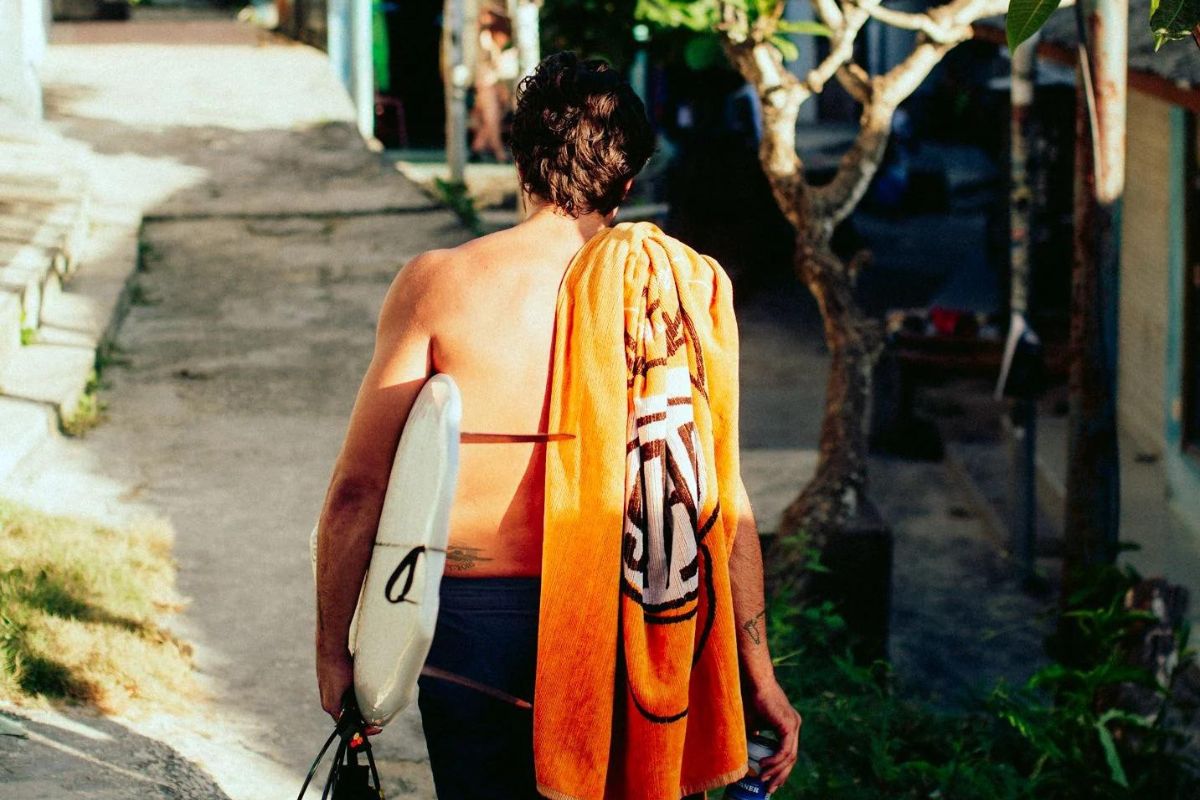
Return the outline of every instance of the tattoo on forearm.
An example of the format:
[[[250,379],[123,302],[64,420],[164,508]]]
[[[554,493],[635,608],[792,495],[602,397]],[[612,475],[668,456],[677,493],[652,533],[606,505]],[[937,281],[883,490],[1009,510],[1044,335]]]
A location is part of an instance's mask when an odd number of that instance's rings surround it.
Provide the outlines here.
[[[762,643],[764,637],[765,631],[760,625],[765,624],[765,618],[766,610],[764,609],[742,625],[742,627],[747,633],[754,644],[758,645]]]
[[[482,548],[454,546],[447,549],[447,566],[453,571],[464,571],[472,569],[482,563],[492,561],[493,559],[482,555]]]

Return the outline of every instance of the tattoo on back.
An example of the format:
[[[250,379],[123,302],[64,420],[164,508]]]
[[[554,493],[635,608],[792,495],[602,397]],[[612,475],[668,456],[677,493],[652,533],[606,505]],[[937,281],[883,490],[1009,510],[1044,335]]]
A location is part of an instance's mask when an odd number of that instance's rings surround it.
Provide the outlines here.
[[[494,560],[482,555],[483,548],[454,546],[447,549],[447,565],[449,569],[456,571],[466,571],[472,569],[480,564]]]
[[[754,645],[758,645],[762,643],[766,631],[760,627],[760,623],[765,623],[765,618],[766,610],[764,609],[750,619],[741,625],[747,633]]]

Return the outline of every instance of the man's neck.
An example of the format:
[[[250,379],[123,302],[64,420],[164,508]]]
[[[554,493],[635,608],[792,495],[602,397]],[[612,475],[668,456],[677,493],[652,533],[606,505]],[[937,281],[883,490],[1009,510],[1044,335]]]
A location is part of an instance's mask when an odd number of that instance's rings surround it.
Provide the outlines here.
[[[556,239],[577,240],[580,246],[603,227],[610,224],[615,214],[603,214],[595,212],[574,217],[569,216],[549,204],[542,203],[534,205],[526,204],[527,213],[521,225],[531,231],[537,231],[539,235]]]

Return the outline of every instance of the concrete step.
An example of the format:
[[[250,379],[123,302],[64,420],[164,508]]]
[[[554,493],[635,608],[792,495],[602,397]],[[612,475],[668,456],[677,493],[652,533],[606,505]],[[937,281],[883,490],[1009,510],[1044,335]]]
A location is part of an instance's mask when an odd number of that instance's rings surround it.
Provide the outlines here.
[[[76,414],[95,371],[97,352],[111,336],[127,305],[126,282],[137,266],[140,211],[122,206],[94,208],[90,197],[86,148],[66,140],[49,128],[10,118],[0,107],[0,479]],[[22,328],[32,332],[32,340],[22,344]]]
[[[58,278],[54,269],[55,253],[49,249],[26,246],[0,246],[0,291],[16,295],[19,300],[22,312],[21,326],[36,329],[39,325],[46,284],[53,277]]]
[[[62,201],[48,201],[31,197],[21,200],[11,200],[6,187],[0,187],[0,292],[17,294],[22,310],[21,318],[17,324],[18,335],[21,327],[37,330],[41,325],[46,298],[59,290],[62,284],[70,279],[83,261],[90,227],[88,219],[89,202],[85,196]],[[11,330],[0,331],[0,336],[10,336]]]
[[[19,349],[0,374],[0,394],[7,397],[45,405],[56,415],[60,423],[71,418],[75,413],[84,394],[95,363],[95,351],[86,346],[34,342]]]
[[[128,306],[127,283],[138,262],[138,230],[130,226],[98,226],[93,237],[91,249],[93,256],[68,287],[62,289],[55,274],[46,282],[36,340],[12,352],[0,366],[0,395],[40,404],[48,408],[62,424],[75,414],[93,373],[96,352],[112,334]]]
[[[5,397],[0,397],[0,479],[11,472],[29,453],[49,436],[54,434],[57,421],[50,407],[44,404]]]
[[[61,254],[62,264],[55,266],[68,275],[74,268],[74,262],[81,260],[88,230],[87,214],[88,204],[84,197],[51,205],[28,203],[13,203],[9,211],[0,204],[0,245],[26,245],[46,248]],[[4,194],[0,191],[0,203]]]
[[[46,300],[42,313],[39,337],[51,340],[67,331],[85,337],[94,350],[111,337],[128,307],[127,285],[130,277],[137,267],[139,256],[139,226],[123,225],[97,225],[93,229],[88,246],[89,257],[84,267],[58,294]]]
[[[7,292],[0,292],[0,369],[14,357],[21,347],[22,308],[20,300],[15,293]]]

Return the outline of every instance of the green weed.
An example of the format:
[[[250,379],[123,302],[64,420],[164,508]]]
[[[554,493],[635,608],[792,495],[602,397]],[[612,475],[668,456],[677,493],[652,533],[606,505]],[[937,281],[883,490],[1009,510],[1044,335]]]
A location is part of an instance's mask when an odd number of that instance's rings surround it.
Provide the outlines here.
[[[467,228],[477,236],[483,233],[482,221],[476,208],[474,198],[470,195],[467,185],[462,182],[456,182],[435,178],[435,186],[437,194],[442,203],[455,213]]]
[[[102,382],[98,371],[94,368],[89,376],[83,392],[77,402],[76,407],[64,416],[61,422],[61,430],[65,435],[73,437],[81,437],[100,424],[103,419],[106,406],[99,396],[99,390],[105,386]]]
[[[20,342],[21,346],[29,346],[37,341],[37,328],[28,324],[27,316],[23,308],[20,315]]]
[[[959,711],[944,711],[899,695],[888,662],[860,663],[853,658],[846,626],[831,604],[803,606],[781,599],[771,603],[769,630],[779,679],[804,715],[803,745],[790,781],[778,792],[778,799],[871,800],[878,798],[941,798],[959,800],[1093,800],[1099,798],[1188,798],[1200,796],[1196,762],[1183,750],[1183,734],[1173,726],[1167,687],[1161,687],[1164,707],[1150,720],[1113,709],[1105,700],[1122,683],[1154,684],[1150,674],[1127,664],[1118,645],[1143,615],[1125,610],[1122,601],[1129,577],[1114,579],[1113,572],[1091,579],[1092,593],[1077,599],[1067,613],[1081,622],[1086,634],[1072,646],[1070,659],[1048,642],[1052,662],[1021,687],[999,686]]]

